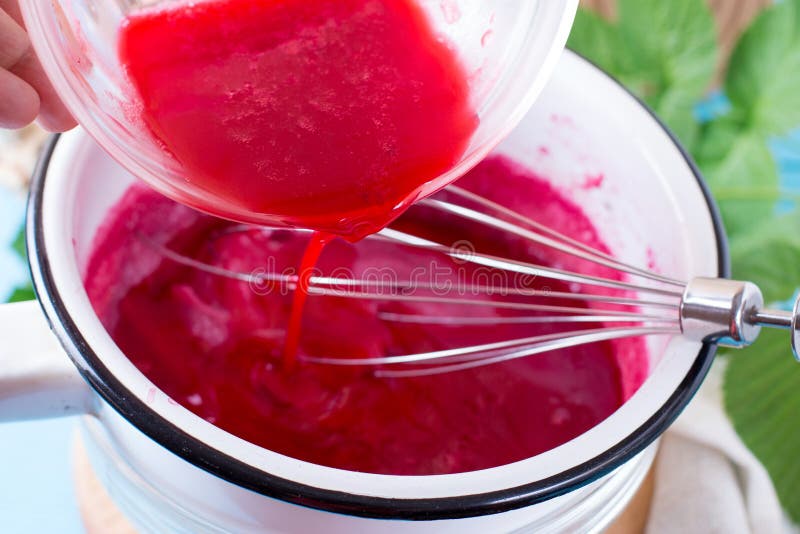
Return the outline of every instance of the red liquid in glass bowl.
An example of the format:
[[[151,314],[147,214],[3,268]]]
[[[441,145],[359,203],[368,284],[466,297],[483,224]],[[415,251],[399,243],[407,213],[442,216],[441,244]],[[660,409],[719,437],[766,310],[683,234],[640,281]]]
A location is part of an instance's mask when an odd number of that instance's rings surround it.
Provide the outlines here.
[[[498,466],[533,456],[569,441],[604,420],[638,388],[648,371],[645,343],[640,339],[618,340],[571,348],[485,367],[439,375],[408,378],[380,378],[371,367],[341,368],[303,362],[305,356],[368,357],[421,352],[555,332],[562,326],[551,324],[434,325],[393,322],[390,314],[421,314],[430,317],[459,316],[502,317],[520,312],[491,307],[310,296],[305,305],[295,367],[287,371],[282,359],[293,294],[278,284],[248,284],[174,262],[156,250],[161,245],[199,261],[238,273],[294,272],[308,243],[308,235],[288,230],[258,229],[216,219],[172,202],[141,186],[129,190],[98,232],[85,278],[87,292],[96,312],[116,343],[138,368],[175,401],[223,429],[273,451],[318,464],[363,472],[405,475],[457,473]],[[490,157],[460,180],[459,184],[596,248],[607,250],[587,216],[549,184],[506,158]],[[316,268],[320,274],[440,283],[501,281],[469,263],[458,264],[439,254],[368,239],[354,245],[337,239],[324,248]],[[620,273],[416,206],[399,218],[392,226],[444,243],[470,243],[477,251],[619,279]],[[516,280],[535,289],[570,290],[558,281]],[[568,305],[552,298],[547,303]]]
[[[419,196],[420,188],[450,170],[463,155],[479,121],[470,104],[467,79],[453,49],[436,36],[423,11],[411,0],[212,0],[142,9],[126,17],[119,31],[119,57],[136,94],[136,117],[162,148],[163,156],[178,165],[187,183],[178,185],[209,200],[191,203],[209,213],[221,213],[219,205],[237,211],[240,220],[282,223],[334,233],[356,240],[384,226]]]

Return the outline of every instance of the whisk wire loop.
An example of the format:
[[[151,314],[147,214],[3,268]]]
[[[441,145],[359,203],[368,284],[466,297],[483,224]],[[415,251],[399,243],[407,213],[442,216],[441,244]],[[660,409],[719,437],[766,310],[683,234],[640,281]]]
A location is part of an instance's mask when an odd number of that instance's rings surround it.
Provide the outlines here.
[[[337,277],[314,274],[308,278],[308,296],[409,304],[420,303],[487,311],[483,315],[446,313],[438,315],[413,312],[377,310],[377,318],[388,323],[424,324],[444,327],[489,327],[501,325],[561,325],[557,332],[411,354],[358,358],[342,356],[301,356],[302,361],[319,365],[374,366],[376,375],[388,378],[419,377],[476,368],[597,342],[652,335],[682,335],[690,339],[738,347],[752,343],[762,326],[791,329],[796,358],[800,347],[800,298],[793,312],[763,309],[763,300],[757,287],[750,283],[708,278],[693,278],[688,283],[626,263],[487,198],[457,186],[446,188],[447,200],[435,197],[419,201],[420,206],[542,246],[623,274],[624,278],[597,276],[454,247],[388,227],[366,239],[435,252],[460,264],[468,263],[498,271],[569,283],[570,291],[548,291],[511,284],[497,285],[448,280],[448,294],[443,296],[440,284],[411,280],[377,280],[361,277]],[[260,272],[243,273],[189,258],[140,234],[139,238],[168,260],[214,275],[252,284],[275,284],[296,292],[300,278],[297,273]],[[240,225],[227,228],[222,235],[244,232],[278,230]],[[579,330],[564,328],[583,324],[593,326]],[[309,230],[280,228],[284,231],[305,232]]]

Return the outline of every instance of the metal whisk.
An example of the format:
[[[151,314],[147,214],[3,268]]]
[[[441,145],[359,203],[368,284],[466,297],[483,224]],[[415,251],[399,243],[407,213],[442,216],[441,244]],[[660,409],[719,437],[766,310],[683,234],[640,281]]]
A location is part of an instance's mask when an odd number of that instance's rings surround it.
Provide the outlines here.
[[[731,347],[744,347],[756,340],[762,326],[792,330],[791,345],[796,359],[800,360],[800,298],[793,312],[765,309],[761,292],[753,283],[723,279],[699,277],[687,282],[670,278],[623,262],[493,201],[457,186],[446,188],[446,200],[438,196],[419,201],[418,205],[475,224],[626,274],[626,280],[594,276],[461,249],[390,228],[385,229],[369,238],[441,253],[462,264],[466,263],[514,274],[578,284],[576,292],[548,292],[522,287],[503,287],[502,294],[515,299],[491,300],[425,293],[434,287],[414,281],[381,281],[353,278],[313,276],[307,281],[309,295],[392,301],[449,304],[511,310],[522,314],[502,317],[458,316],[437,316],[403,313],[380,313],[381,320],[394,322],[469,326],[474,325],[556,323],[578,325],[585,323],[593,327],[427,352],[370,358],[355,358],[343,356],[304,357],[305,361],[319,364],[353,366],[379,366],[375,374],[388,377],[418,376],[457,371],[511,360],[569,347],[623,338],[652,335],[682,335],[689,339]],[[282,283],[296,286],[300,280],[296,274],[234,272],[188,258],[154,243],[166,258],[215,274],[251,283]],[[496,295],[499,289],[491,285],[471,284],[463,289],[474,295]],[[551,298],[591,303],[590,307],[542,303]],[[581,291],[584,287],[604,288],[608,294]],[[239,227],[243,231],[251,231],[253,227]]]

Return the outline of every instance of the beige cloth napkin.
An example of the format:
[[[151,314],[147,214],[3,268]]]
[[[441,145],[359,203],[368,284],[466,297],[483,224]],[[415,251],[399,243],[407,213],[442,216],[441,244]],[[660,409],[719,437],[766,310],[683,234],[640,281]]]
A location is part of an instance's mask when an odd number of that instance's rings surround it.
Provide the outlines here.
[[[721,384],[724,361],[718,360],[694,400],[662,439],[655,475],[656,484],[646,534],[763,534],[800,532],[784,515],[773,486],[765,469],[740,440],[723,410]]]

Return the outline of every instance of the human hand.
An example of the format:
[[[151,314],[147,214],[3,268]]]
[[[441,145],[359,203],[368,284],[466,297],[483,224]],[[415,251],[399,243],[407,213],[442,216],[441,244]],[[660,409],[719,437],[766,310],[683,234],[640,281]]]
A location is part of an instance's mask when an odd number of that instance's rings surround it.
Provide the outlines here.
[[[17,0],[0,0],[0,128],[20,128],[38,119],[40,125],[49,131],[64,131],[74,127],[76,123],[64,106],[46,76],[32,48],[24,27]]]

